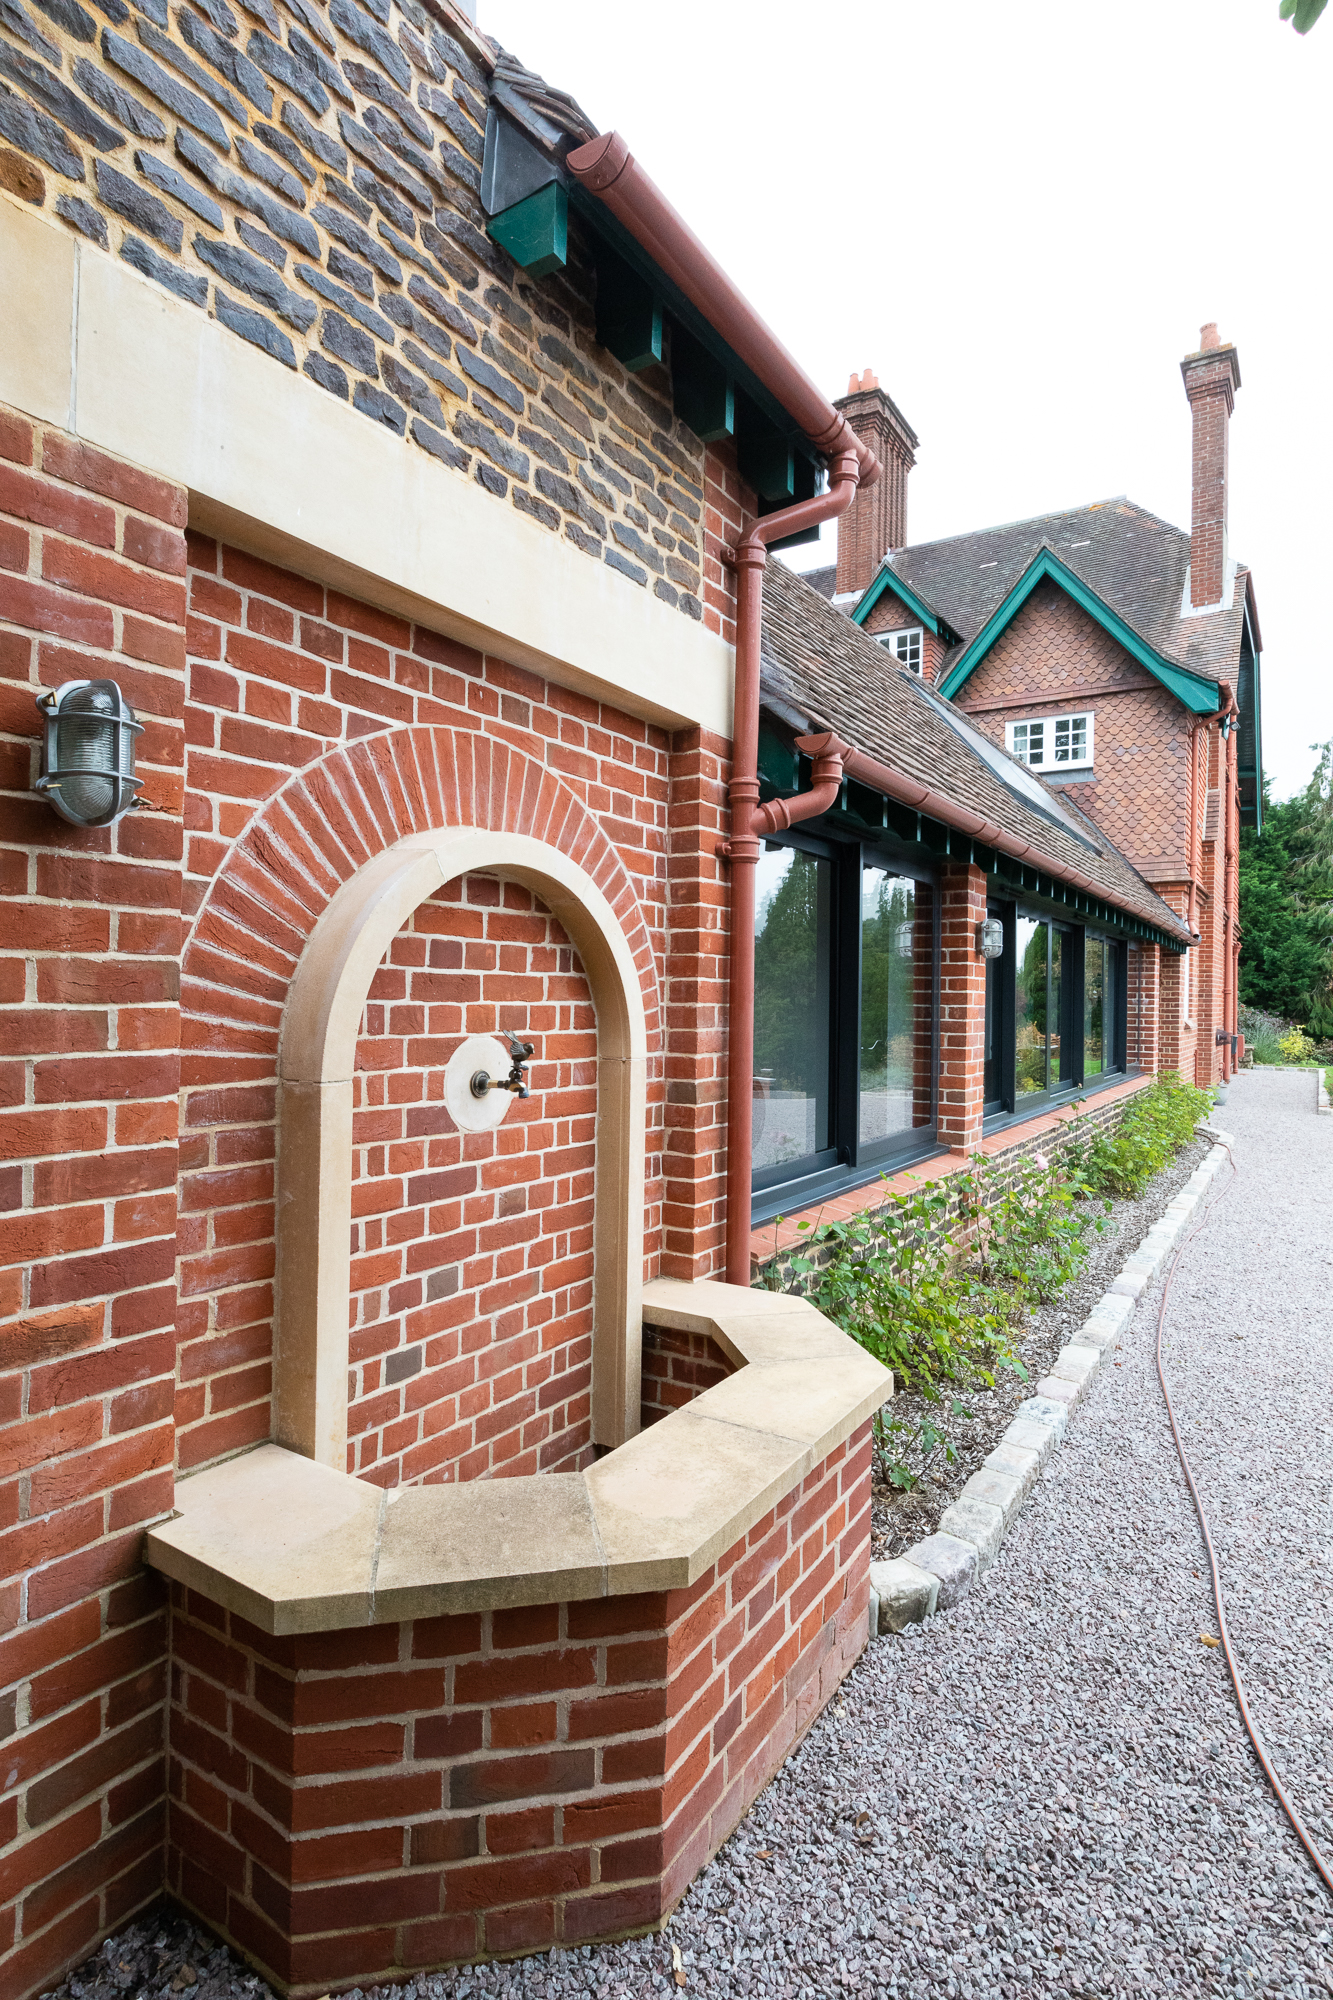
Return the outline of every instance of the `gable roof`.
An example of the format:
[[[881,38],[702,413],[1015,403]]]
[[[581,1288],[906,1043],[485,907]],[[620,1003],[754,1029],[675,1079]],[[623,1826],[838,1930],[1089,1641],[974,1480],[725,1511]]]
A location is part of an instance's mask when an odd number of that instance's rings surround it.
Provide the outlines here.
[[[1106,604],[1049,546],[1044,544],[1012,589],[971,642],[956,649],[941,678],[941,692],[952,698],[1041,581],[1049,577],[1139,662],[1196,714],[1213,714],[1220,704],[1218,681],[1200,676],[1167,660],[1137,634],[1116,611]]]
[[[1168,669],[1214,687],[1221,676],[1236,682],[1249,572],[1237,565],[1228,606],[1212,613],[1185,615],[1191,537],[1122,496],[1082,507],[902,549],[889,556],[852,615],[859,623],[878,596],[904,582],[937,609],[959,635],[959,644],[946,659],[940,684],[955,693],[1005,625],[997,616],[1044,552],[1055,561],[1045,572],[1112,631],[1106,613],[1137,643],[1126,648],[1169,686]],[[953,671],[966,660],[966,672],[960,677]]]
[[[1106,903],[1137,918],[1180,946],[1192,942],[1189,930],[1092,821],[1074,807],[1067,794],[1044,784],[1030,769],[984,738],[960,710],[897,665],[881,646],[780,561],[765,569],[761,691],[765,704],[789,721],[799,718],[816,730],[831,728],[868,755],[1030,845],[1038,853],[1094,882]]]

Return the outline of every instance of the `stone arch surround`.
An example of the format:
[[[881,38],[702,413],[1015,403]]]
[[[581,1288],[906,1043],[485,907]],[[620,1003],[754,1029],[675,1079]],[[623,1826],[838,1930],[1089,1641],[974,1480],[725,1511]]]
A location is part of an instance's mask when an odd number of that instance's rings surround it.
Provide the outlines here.
[[[637,1425],[648,1066],[660,1051],[661,1009],[653,948],[632,880],[596,817],[548,768],[503,742],[472,732],[420,726],[364,739],[296,775],[251,822],[220,868],[191,930],[183,957],[184,1083],[222,1121],[232,1100],[278,1104],[280,1166],[274,1434],[283,1442],[341,1470],[346,1406],[346,1289],[347,1229],[312,1229],[309,1187],[293,1176],[298,1160],[328,1168],[335,1126],[314,1109],[324,1062],[354,1033],[366,992],[361,989],[348,1032],[342,1007],[333,1036],[311,980],[314,965],[350,1007],[349,964],[366,987],[397,925],[437,886],[460,872],[489,872],[524,883],[559,916],[586,965],[599,1017],[597,1283],[594,1303],[593,1434],[598,1444],[618,1445]],[[341,1360],[326,1363],[340,1311]]]

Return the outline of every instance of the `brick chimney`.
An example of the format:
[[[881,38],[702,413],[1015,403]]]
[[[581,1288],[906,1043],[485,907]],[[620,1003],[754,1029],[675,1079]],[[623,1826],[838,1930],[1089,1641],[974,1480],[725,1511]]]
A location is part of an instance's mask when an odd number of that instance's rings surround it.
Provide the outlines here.
[[[886,552],[905,546],[907,534],[907,476],[913,466],[918,439],[904,417],[880,386],[874,372],[867,368],[860,377],[852,373],[847,394],[834,403],[855,431],[877,453],[883,468],[881,479],[870,489],[859,491],[849,511],[839,520],[836,591],[862,593],[868,586]]]
[[[1242,385],[1235,346],[1221,343],[1215,322],[1201,327],[1199,350],[1185,357],[1180,366],[1193,418],[1191,545],[1189,598],[1192,610],[1215,608],[1223,602],[1226,588],[1227,538],[1228,433],[1235,392]]]

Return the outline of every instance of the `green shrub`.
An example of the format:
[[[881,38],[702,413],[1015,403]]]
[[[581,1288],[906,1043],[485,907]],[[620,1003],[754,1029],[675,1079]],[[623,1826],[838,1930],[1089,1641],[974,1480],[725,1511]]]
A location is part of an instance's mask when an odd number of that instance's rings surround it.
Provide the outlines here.
[[[938,1405],[946,1392],[994,1383],[998,1371],[1027,1372],[1011,1341],[1010,1326],[1026,1309],[1047,1302],[1078,1273],[1087,1255],[1089,1231],[1103,1227],[1093,1203],[1112,1194],[1137,1194],[1189,1138],[1212,1098],[1165,1074],[1131,1102],[1116,1133],[1074,1131],[1058,1163],[1041,1153],[1003,1176],[986,1156],[974,1155],[966,1172],[940,1184],[921,1184],[845,1222],[798,1225],[809,1233],[790,1265],[793,1291],[805,1296],[893,1372],[897,1384]],[[956,1455],[942,1422],[929,1413],[910,1423],[881,1410],[872,1421],[875,1447],[889,1483],[910,1489],[940,1456],[950,1462]],[[957,1393],[950,1393],[950,1416],[969,1415]]]
[[[1302,1028],[1294,1027],[1279,1042],[1282,1062],[1290,1064],[1306,1064],[1314,1061],[1316,1054],[1316,1043]]]
[[[1188,1084],[1175,1072],[1163,1072],[1128,1104],[1117,1127],[1112,1131],[1075,1132],[1066,1156],[1071,1171],[1089,1192],[1096,1195],[1137,1198],[1151,1180],[1193,1136],[1196,1124],[1212,1109],[1211,1094]]]
[[[882,1206],[842,1222],[814,1226],[805,1253],[790,1260],[803,1294],[892,1371],[898,1383],[938,1401],[942,1381],[982,1380],[991,1384],[996,1367],[1018,1365],[1007,1340],[1008,1302],[960,1265],[948,1216],[950,1192],[941,1185],[924,1185],[918,1190],[889,1197]]]

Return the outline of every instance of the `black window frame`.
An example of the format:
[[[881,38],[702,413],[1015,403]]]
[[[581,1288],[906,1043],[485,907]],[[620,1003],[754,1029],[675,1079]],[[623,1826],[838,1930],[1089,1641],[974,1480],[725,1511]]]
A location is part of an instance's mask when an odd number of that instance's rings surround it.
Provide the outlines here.
[[[1004,952],[987,964],[987,1021],[984,1071],[983,1132],[984,1136],[1118,1084],[1137,1073],[1128,1066],[1128,1014],[1127,941],[1102,922],[1077,922],[1065,910],[1021,899],[991,899],[986,914],[999,919],[1004,929]],[[1017,926],[1020,917],[1044,925],[1048,935],[1047,972],[1049,994],[1057,939],[1069,939],[1068,963],[1061,968],[1059,1033],[1063,1074],[1041,1090],[1018,1095],[1016,1029]],[[1111,1052],[1101,1072],[1090,1078],[1085,1073],[1086,1054],[1083,1036],[1085,955],[1083,947],[1088,935],[1099,939],[1107,946],[1104,1022],[1109,1011],[1111,1033],[1103,1032],[1103,1046]]]
[[[756,1225],[827,1196],[854,1190],[938,1150],[941,899],[938,868],[891,834],[857,838],[832,835],[822,830],[792,829],[763,842],[766,850],[792,848],[832,860],[834,871],[831,899],[829,1002],[829,1093],[831,1145],[803,1159],[752,1172],[752,1223]],[[931,1097],[929,1122],[901,1137],[865,1142],[860,1139],[860,1080],[862,971],[861,908],[864,870],[874,866],[930,886],[932,914],[929,1076]]]

